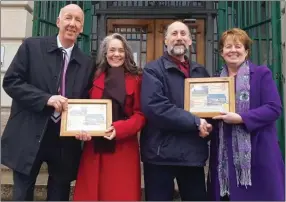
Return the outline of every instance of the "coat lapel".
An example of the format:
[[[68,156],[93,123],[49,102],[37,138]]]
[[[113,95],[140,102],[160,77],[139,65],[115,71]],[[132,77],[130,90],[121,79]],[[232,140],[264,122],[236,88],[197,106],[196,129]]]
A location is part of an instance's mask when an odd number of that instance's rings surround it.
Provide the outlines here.
[[[256,108],[254,107],[257,105],[256,100],[260,98],[260,94],[259,89],[256,89],[257,83],[256,85],[257,81],[255,73],[256,64],[255,66],[254,64],[250,62],[249,65],[250,63],[250,88],[251,86],[250,91],[250,109]]]
[[[44,64],[46,64],[48,69],[50,73],[50,76],[44,77],[48,79],[46,83],[48,84],[48,87],[49,89],[52,94],[57,94],[57,87],[60,81],[61,64],[62,62],[61,53],[58,48],[57,44],[57,40],[56,36],[52,36],[46,40],[46,45],[45,43],[46,49],[46,53],[42,54],[44,55]]]
[[[102,97],[104,88],[105,74],[106,73],[102,73],[99,77],[94,80],[93,84],[93,88],[96,88],[93,90],[91,90],[92,96],[90,97],[97,99],[103,98]]]
[[[49,80],[47,80],[48,87],[51,93],[56,94],[58,93],[58,89],[61,79],[62,61],[63,63],[62,53],[58,47],[57,42],[57,36],[53,36],[48,38],[45,45],[46,45],[46,52],[44,55],[44,60],[50,73],[50,77],[45,77]],[[82,54],[80,50],[76,44],[75,44],[73,48],[70,60],[68,66],[66,74],[66,96],[70,97],[74,95],[73,94],[74,85],[76,85],[76,78],[79,72],[80,67],[83,61],[82,60]]]
[[[82,58],[81,55],[79,48],[75,45],[74,45],[71,56],[68,66],[66,74],[66,94],[70,96],[74,96],[74,94],[73,90],[75,85],[76,85],[76,81],[79,82],[79,81],[80,80],[76,79],[78,74],[79,76],[79,71],[81,67],[82,62],[81,59]]]

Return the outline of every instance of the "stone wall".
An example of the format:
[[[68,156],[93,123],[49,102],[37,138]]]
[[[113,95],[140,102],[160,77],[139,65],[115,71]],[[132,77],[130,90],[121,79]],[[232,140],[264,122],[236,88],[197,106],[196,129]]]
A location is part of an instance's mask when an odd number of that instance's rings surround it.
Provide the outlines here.
[[[1,1],[1,63],[2,61],[1,68],[1,107],[11,107],[11,98],[6,94],[2,88],[2,80],[6,70],[9,66],[11,62],[23,40],[28,37],[32,36],[33,14],[32,14],[34,2],[32,1]],[[3,55],[3,62],[2,60]]]
[[[22,40],[28,37],[32,36],[32,27],[33,9],[34,1],[1,1],[1,136],[5,126],[10,113],[11,99],[4,91],[2,87],[2,80],[5,73],[17,51],[22,42]]]

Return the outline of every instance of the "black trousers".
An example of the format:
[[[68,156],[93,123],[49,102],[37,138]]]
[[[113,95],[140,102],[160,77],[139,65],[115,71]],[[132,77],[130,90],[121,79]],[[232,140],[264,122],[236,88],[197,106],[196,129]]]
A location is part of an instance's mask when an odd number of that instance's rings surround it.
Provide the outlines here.
[[[207,197],[205,181],[204,167],[175,166],[161,165],[157,165],[146,163],[144,163],[144,170],[145,192],[145,201],[172,201],[174,192],[174,179],[176,179],[178,186],[180,195],[182,201],[207,201]]]
[[[41,167],[42,163],[46,162],[48,166],[48,172],[49,174],[47,186],[47,201],[68,201],[70,193],[70,181],[63,181],[58,179],[54,176],[55,172],[58,172],[58,165],[61,160],[60,155],[61,150],[59,138],[59,126],[51,122],[48,125],[47,130],[42,141],[36,158],[33,165],[30,175],[25,175],[21,173],[14,171],[13,174],[14,185],[13,190],[13,201],[33,201],[35,183]]]

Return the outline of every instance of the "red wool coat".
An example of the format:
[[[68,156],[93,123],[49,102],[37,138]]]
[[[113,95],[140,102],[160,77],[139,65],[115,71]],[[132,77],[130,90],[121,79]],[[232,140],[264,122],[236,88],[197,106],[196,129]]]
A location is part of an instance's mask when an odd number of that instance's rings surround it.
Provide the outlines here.
[[[125,75],[126,93],[125,112],[130,118],[126,120],[120,120],[113,123],[113,125],[116,131],[116,149],[114,153],[103,153],[105,154],[93,153],[93,141],[85,142],[78,173],[77,180],[75,185],[74,200],[77,201],[86,201],[90,200],[95,201],[125,201],[129,200],[133,201],[137,201],[141,200],[141,174],[140,169],[139,146],[137,137],[137,133],[141,130],[145,123],[145,119],[140,109],[140,98],[141,78],[129,75]],[[92,89],[90,91],[90,99],[99,99],[102,97],[104,86],[105,75],[104,73],[94,80]]]

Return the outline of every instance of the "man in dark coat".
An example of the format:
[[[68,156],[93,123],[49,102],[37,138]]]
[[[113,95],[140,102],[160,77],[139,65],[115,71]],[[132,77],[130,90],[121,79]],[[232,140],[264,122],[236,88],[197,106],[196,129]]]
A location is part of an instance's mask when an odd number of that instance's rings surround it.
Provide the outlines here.
[[[181,197],[183,201],[196,201],[207,200],[204,169],[205,163],[208,157],[208,147],[206,137],[212,129],[212,125],[206,122],[206,120],[198,117],[189,112],[184,110],[184,78],[209,77],[205,67],[189,60],[185,55],[192,42],[190,36],[190,32],[187,26],[181,22],[173,22],[167,29],[165,39],[167,50],[159,59],[151,62],[146,65],[143,71],[141,99],[142,110],[147,119],[147,124],[141,132],[140,139],[140,145],[141,155],[144,166],[145,196],[146,200],[151,201],[155,201],[160,200],[169,201],[173,200],[174,180],[176,177]]]
[[[41,166],[43,162],[47,162],[49,175],[47,200],[54,201],[69,200],[70,185],[71,181],[75,179],[81,153],[81,142],[72,137],[66,138],[59,137],[60,127],[60,117],[61,111],[67,109],[67,99],[78,99],[87,97],[89,81],[92,74],[92,60],[81,51],[75,43],[78,36],[83,30],[84,16],[82,9],[78,6],[74,4],[70,4],[61,9],[57,22],[59,30],[58,35],[49,37],[34,37],[24,40],[9,67],[3,79],[3,87],[6,93],[13,99],[10,116],[1,140],[1,163],[12,169],[14,182],[13,193],[13,201],[24,201],[33,200],[33,193],[35,182]]]

